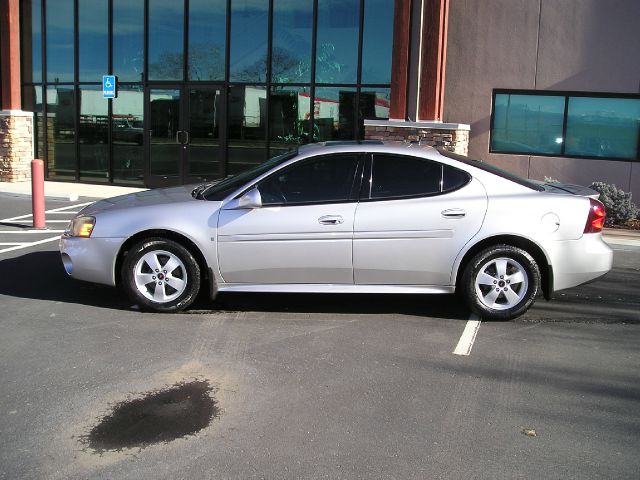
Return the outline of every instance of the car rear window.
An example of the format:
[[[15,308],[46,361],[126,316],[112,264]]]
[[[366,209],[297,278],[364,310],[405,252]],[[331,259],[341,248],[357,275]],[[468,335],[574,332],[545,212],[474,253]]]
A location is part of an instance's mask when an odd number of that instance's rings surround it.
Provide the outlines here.
[[[438,152],[445,157],[453,159],[465,164],[488,172],[511,181],[518,184],[537,191],[542,191],[545,189],[537,184],[529,180],[504,170],[489,164],[460,155],[451,152],[442,148],[437,148]]]

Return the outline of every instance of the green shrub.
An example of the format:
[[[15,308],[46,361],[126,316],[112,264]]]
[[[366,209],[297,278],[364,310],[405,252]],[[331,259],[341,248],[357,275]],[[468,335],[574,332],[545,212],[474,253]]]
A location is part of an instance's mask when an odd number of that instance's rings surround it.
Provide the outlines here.
[[[622,224],[637,217],[639,211],[637,207],[633,202],[631,193],[626,193],[612,184],[607,184],[603,182],[595,182],[590,185],[590,188],[600,193],[599,200],[605,205],[607,217],[605,222],[606,226]]]

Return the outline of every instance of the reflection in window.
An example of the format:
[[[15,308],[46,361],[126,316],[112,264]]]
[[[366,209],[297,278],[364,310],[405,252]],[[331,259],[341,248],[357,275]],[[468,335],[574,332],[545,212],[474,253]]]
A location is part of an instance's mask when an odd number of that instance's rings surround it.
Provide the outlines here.
[[[150,152],[149,171],[151,175],[170,176],[176,176],[180,174],[181,147],[178,143],[180,139],[180,110],[181,94],[179,89],[151,89],[149,93],[149,124]]]
[[[119,82],[139,82],[143,80],[144,25],[144,3],[127,0],[113,0],[113,73],[118,76]]]
[[[379,88],[375,89],[369,88],[362,88],[360,93],[358,126],[359,132],[359,138],[364,138],[364,120],[378,120],[382,119],[386,120],[389,118],[390,102],[390,89],[386,88]]]
[[[74,82],[74,3],[68,0],[47,0],[46,21],[47,34],[46,43],[47,79],[50,82]]]
[[[636,159],[638,144],[638,135],[640,124],[640,99],[607,98],[570,97],[568,106],[565,154],[568,155]]]
[[[527,153],[560,154],[562,146],[562,135],[565,98],[561,96],[502,94],[496,94],[495,101],[493,127],[491,142],[491,149],[495,152],[516,152]]]
[[[351,196],[358,159],[358,155],[333,155],[296,163],[261,182],[259,188],[264,205],[281,205],[290,204],[339,202],[349,200]]]
[[[291,149],[301,144],[309,143],[312,139],[309,133],[310,125],[310,96],[308,87],[272,87],[270,102],[270,130],[271,150],[270,155],[276,155]]]
[[[377,199],[392,198],[397,197],[431,195],[440,193],[441,189],[442,168],[441,164],[420,158],[377,154],[373,158],[372,172],[371,199]]]
[[[316,130],[313,135],[317,134],[319,141],[334,140],[353,140],[355,132],[354,118],[355,116],[355,100],[356,92],[355,88],[343,87],[322,87],[315,90],[314,108],[315,124]]]
[[[78,38],[79,58],[79,81],[97,82],[102,80],[102,75],[107,74],[108,64],[108,3],[103,0],[83,0],[78,3],[78,22],[79,34]]]
[[[268,2],[251,0],[235,0],[232,2],[230,48],[230,77],[231,81],[255,82],[262,82],[266,81],[267,39],[268,35]]]
[[[189,175],[205,180],[212,180],[220,177],[220,168],[222,160],[222,152],[220,148],[220,141],[222,117],[222,108],[223,98],[219,89],[207,88],[190,89],[189,99]]]
[[[225,75],[226,14],[226,0],[189,0],[189,41],[188,72],[190,80],[223,80]]]
[[[272,72],[272,82],[277,83],[310,83],[310,76],[311,47],[313,20],[313,0],[274,0],[273,23]]]
[[[238,173],[264,161],[266,157],[266,87],[256,86],[237,86],[229,88],[228,111],[228,137],[229,141],[228,156],[228,166],[227,175]]]
[[[48,146],[47,159],[49,178],[60,179],[70,179],[75,178],[76,163],[75,152],[75,122],[74,91],[72,86],[47,87],[47,125],[48,131],[47,136]]]
[[[143,93],[142,87],[134,86],[120,86],[118,93],[118,97],[112,101],[112,131],[113,153],[113,173],[114,181],[121,183],[142,184],[143,178],[143,142],[144,138]]]
[[[358,50],[359,36],[359,10],[360,0],[318,0],[318,17],[316,63],[316,83],[356,83],[357,79]]]
[[[173,0],[154,0],[149,2],[148,51],[149,80],[183,80],[183,33],[184,3]]]
[[[21,71],[22,81],[25,83],[42,82],[42,36],[41,21],[42,17],[41,8],[41,0],[26,0],[21,2],[20,7],[22,67]]]
[[[78,91],[79,95],[80,109],[79,128],[78,133],[80,180],[96,182],[108,182],[108,158],[109,154],[108,141],[108,104],[102,96],[101,86],[81,86]]]
[[[35,146],[34,144],[35,159],[36,158],[44,160],[44,135],[43,112],[43,88],[40,86],[34,86],[32,87],[23,87],[22,91],[23,93],[23,110],[33,112],[33,126]]]
[[[391,54],[393,42],[394,1],[386,0],[365,0],[363,35],[362,68],[362,83],[379,84],[388,84],[391,80]]]

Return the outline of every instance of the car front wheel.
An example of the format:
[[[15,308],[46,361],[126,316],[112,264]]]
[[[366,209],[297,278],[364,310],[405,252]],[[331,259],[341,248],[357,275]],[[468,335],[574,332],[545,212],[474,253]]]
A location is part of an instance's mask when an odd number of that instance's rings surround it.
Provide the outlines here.
[[[150,238],[137,243],[129,251],[124,260],[122,267],[122,283],[130,299],[145,309],[161,312],[175,312],[183,310],[192,304],[198,294],[201,280],[200,269],[196,260],[188,250],[175,241],[158,238]]]
[[[531,255],[523,249],[507,245],[498,245],[486,249],[476,254],[467,265],[462,280],[462,288],[465,299],[470,309],[484,319],[493,320],[509,320],[521,315],[527,311],[534,302],[540,291],[541,285],[540,269]]]

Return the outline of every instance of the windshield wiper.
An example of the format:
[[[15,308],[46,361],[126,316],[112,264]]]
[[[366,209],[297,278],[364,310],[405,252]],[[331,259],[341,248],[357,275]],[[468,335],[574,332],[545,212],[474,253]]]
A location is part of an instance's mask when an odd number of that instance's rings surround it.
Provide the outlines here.
[[[203,199],[202,193],[209,187],[213,184],[211,183],[206,183],[201,185],[200,185],[193,189],[191,193],[192,196],[197,199]]]

